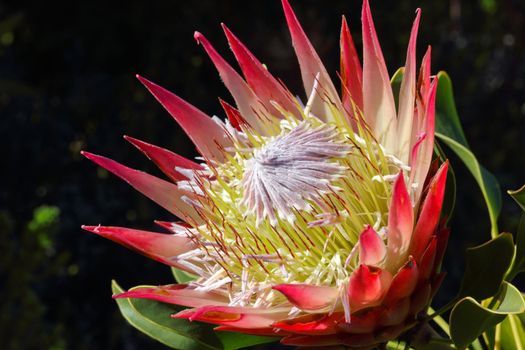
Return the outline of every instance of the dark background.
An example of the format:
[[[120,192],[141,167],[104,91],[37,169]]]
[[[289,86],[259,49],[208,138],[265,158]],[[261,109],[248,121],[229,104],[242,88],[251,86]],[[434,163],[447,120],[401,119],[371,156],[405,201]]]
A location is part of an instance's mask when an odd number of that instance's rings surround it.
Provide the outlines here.
[[[174,91],[208,113],[223,116],[216,95],[231,100],[208,59],[192,38],[194,29],[203,32],[229,60],[233,61],[218,23],[224,21],[293,92],[302,95],[299,73],[279,1],[182,1],[152,0],[59,2],[53,1],[1,1],[0,6],[0,348],[5,349],[152,349],[163,348],[125,324],[110,296],[110,280],[115,277],[123,287],[172,282],[169,269],[79,229],[81,224],[104,224],[153,229],[153,219],[170,220],[171,216],[126,185],[78,155],[82,149],[106,155],[131,166],[160,173],[120,137],[123,133],[173,150],[193,158],[194,148],[171,118],[133,77],[137,72]],[[390,73],[403,64],[415,8],[421,5],[423,12],[418,51],[420,59],[427,44],[433,45],[433,72],[447,70],[453,80],[458,107],[471,147],[484,165],[500,179],[503,190],[518,188],[525,180],[525,2],[521,0],[372,1],[371,5]],[[458,179],[458,200],[445,267],[449,274],[436,302],[441,304],[457,290],[464,264],[464,249],[489,239],[489,223],[483,199],[472,177],[455,157],[451,157]],[[295,0],[291,2],[330,73],[338,69],[340,14],[346,14],[357,44],[360,48],[360,0],[331,1]],[[504,194],[501,230],[514,230],[519,212],[517,206]]]

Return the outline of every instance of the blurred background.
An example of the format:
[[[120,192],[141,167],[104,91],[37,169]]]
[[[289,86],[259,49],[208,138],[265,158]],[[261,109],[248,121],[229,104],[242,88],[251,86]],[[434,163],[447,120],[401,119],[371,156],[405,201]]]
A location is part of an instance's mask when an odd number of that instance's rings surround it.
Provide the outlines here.
[[[205,0],[194,1],[130,0],[124,2],[96,0],[75,2],[0,0],[0,342],[2,349],[159,349],[164,348],[128,326],[111,300],[110,281],[114,277],[125,289],[138,284],[172,283],[170,269],[80,229],[80,224],[99,224],[154,229],[153,219],[170,220],[174,218],[128,186],[80,156],[79,150],[89,150],[160,176],[160,172],[120,136],[125,134],[162,146],[189,157],[197,155],[192,145],[172,119],[134,77],[137,72],[173,91],[211,115],[223,116],[217,96],[232,101],[203,51],[192,38],[196,28],[207,36],[227,59],[234,62],[218,23],[224,21],[275,74],[287,83],[292,92],[303,95],[300,77],[279,1]],[[525,182],[525,2],[521,0],[370,1],[390,74],[404,63],[407,42],[416,7],[423,9],[418,45],[419,59],[429,43],[432,47],[433,72],[446,69],[453,81],[459,112],[472,149],[486,167],[500,180],[503,190],[517,188]],[[489,222],[482,197],[472,177],[454,156],[450,157],[458,178],[457,210],[451,222],[452,234],[444,266],[449,275],[436,301],[440,305],[457,291],[464,266],[464,249],[489,239]],[[305,29],[335,80],[338,67],[340,14],[347,15],[356,43],[360,47],[360,0],[294,0],[293,5]],[[504,194],[501,229],[514,232],[519,212],[517,206]]]

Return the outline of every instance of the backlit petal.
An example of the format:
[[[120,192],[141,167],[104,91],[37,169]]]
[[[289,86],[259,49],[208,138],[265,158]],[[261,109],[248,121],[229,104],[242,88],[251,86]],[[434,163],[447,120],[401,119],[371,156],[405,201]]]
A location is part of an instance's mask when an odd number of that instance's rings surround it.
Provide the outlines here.
[[[419,274],[417,264],[413,257],[410,257],[409,260],[394,276],[388,292],[385,298],[385,303],[387,303],[407,297],[411,295],[415,288],[417,283]]]
[[[376,231],[369,225],[359,236],[359,263],[371,266],[378,266],[384,261],[387,251],[385,245],[383,241]]]
[[[185,221],[189,218],[193,220],[200,220],[198,215],[193,207],[189,205],[182,200],[182,196],[190,196],[193,194],[179,189],[176,185],[143,172],[125,166],[115,161],[105,157],[96,155],[88,152],[81,152],[84,156],[106,169],[130,184],[134,188],[164,208]]]
[[[400,89],[399,96],[398,128],[397,133],[398,150],[397,153],[399,158],[406,163],[409,161],[411,145],[411,138],[414,115],[416,88],[416,45],[417,35],[421,11],[418,9],[416,13],[416,18],[413,24],[409,42],[403,78]]]
[[[298,110],[298,105],[293,97],[269,72],[233,33],[223,23],[223,28],[231,48],[234,53],[248,84],[256,94],[263,102],[268,109],[273,110],[273,114],[278,112],[270,105],[270,101],[274,101],[287,111],[300,118],[301,114]]]
[[[152,161],[169,177],[174,181],[187,180],[187,177],[180,173],[175,169],[178,167],[188,169],[202,169],[202,166],[194,162],[165,149],[145,142],[125,135],[124,138],[145,154]]]
[[[400,174],[395,181],[389,210],[388,225],[388,265],[392,265],[395,268],[399,267],[402,263],[408,249],[413,231],[414,226],[413,209],[408,191],[407,190],[402,172]]]
[[[223,149],[231,145],[231,141],[227,136],[222,127],[201,111],[176,95],[154,83],[138,75],[137,77],[163,106],[185,131],[202,155],[207,158],[220,161],[224,160]]]
[[[351,312],[355,312],[361,309],[377,305],[379,304],[387,292],[391,282],[392,278],[391,274],[386,270],[371,268],[366,265],[360,265],[351,275],[348,285],[348,294]]]
[[[353,113],[353,108],[351,102],[355,103],[359,110],[363,111],[363,74],[361,65],[348,25],[345,17],[343,15],[340,39],[341,59],[340,67],[342,83],[342,93],[343,103],[346,110]]]
[[[166,303],[189,307],[199,307],[212,304],[217,305],[227,305],[228,301],[227,297],[213,292],[198,291],[193,288],[183,284],[173,284],[155,287],[143,287],[135,288],[129,291],[112,296],[115,298],[139,298],[155,300]]]
[[[179,255],[195,248],[195,244],[187,237],[171,235],[120,227],[92,226],[82,226],[83,229],[109,239],[152,259],[171,266],[179,266],[175,258]]]
[[[440,168],[430,183],[429,188],[421,208],[419,217],[412,240],[410,250],[412,255],[419,261],[431,238],[431,236],[435,231],[438,224],[444,197],[448,166],[448,160]]]
[[[221,78],[233,97],[241,114],[249,124],[253,128],[258,132],[264,135],[266,132],[264,126],[263,118],[268,118],[267,112],[256,95],[244,80],[218,53],[206,38],[200,32],[195,32],[194,36],[198,43],[202,45],[217,69]]]
[[[364,116],[367,123],[374,132],[375,136],[381,143],[388,139],[388,133],[395,133],[396,127],[396,116],[394,100],[387,69],[377,37],[370,10],[368,0],[364,0],[362,14],[363,50],[363,86]],[[390,151],[394,150],[386,148]]]
[[[329,108],[326,108],[326,104],[334,104],[339,110],[343,110],[342,105],[336,90],[324,66],[315,50],[307,37],[289,3],[288,0],[282,0],[282,4],[288,26],[291,36],[294,49],[300,66],[303,83],[306,95],[310,96],[314,88],[316,77],[319,76],[317,92],[319,95],[315,100],[311,110],[318,118],[326,120],[332,114]]]
[[[184,318],[193,321],[198,321],[241,328],[266,328],[275,322],[286,317],[288,310],[270,309],[259,309],[251,307],[212,306],[204,306],[196,309],[190,309],[184,310],[172,316],[175,318]]]
[[[332,287],[318,286],[306,284],[280,284],[272,287],[272,289],[276,290],[285,295],[288,300],[295,306],[303,310],[311,310],[309,311],[321,310],[333,306],[339,292],[337,288]]]

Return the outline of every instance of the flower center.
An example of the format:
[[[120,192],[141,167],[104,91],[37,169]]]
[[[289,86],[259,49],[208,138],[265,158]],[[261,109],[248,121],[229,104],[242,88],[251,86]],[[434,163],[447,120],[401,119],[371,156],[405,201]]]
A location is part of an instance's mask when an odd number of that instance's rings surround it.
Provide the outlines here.
[[[255,214],[257,227],[266,216],[272,225],[277,225],[277,216],[291,223],[295,221],[294,211],[303,210],[311,210],[308,201],[320,202],[320,194],[336,190],[329,182],[342,174],[344,167],[332,160],[344,157],[350,150],[350,146],[338,140],[335,128],[325,125],[314,128],[304,121],[289,132],[284,132],[276,138],[254,152],[254,157],[246,162],[242,180],[243,194],[242,204],[246,205],[250,214]]]
[[[232,304],[275,305],[284,302],[281,295],[270,289],[272,285],[283,283],[309,283],[319,285],[342,286],[357,264],[356,246],[359,235],[366,225],[371,225],[379,232],[385,232],[392,186],[391,176],[399,173],[400,165],[397,159],[384,154],[382,147],[365,132],[356,135],[351,129],[322,122],[312,116],[300,122],[282,123],[280,133],[273,137],[264,137],[244,131],[237,141],[234,152],[228,156],[228,162],[210,168],[208,176],[197,176],[195,186],[199,188],[200,204],[197,208],[205,223],[193,229],[190,233],[200,247],[184,261],[199,269],[199,275],[204,276],[197,282],[204,289],[214,289],[228,282]]]

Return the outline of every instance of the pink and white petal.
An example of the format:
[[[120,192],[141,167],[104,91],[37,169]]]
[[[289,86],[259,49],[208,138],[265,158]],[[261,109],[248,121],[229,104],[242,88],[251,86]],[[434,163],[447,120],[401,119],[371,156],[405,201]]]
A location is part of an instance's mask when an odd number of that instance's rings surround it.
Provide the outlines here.
[[[340,66],[342,82],[342,98],[345,109],[353,116],[353,109],[352,102],[355,103],[359,110],[363,111],[363,85],[362,68],[349,28],[345,17],[343,15],[341,28],[340,41],[341,58]]]
[[[421,208],[420,213],[411,242],[410,253],[419,262],[431,239],[431,236],[434,234],[438,224],[441,212],[445,190],[448,167],[448,161],[445,161],[440,168],[430,183],[429,188]]]
[[[254,335],[266,336],[275,337],[282,337],[288,335],[288,333],[280,330],[277,330],[271,327],[259,328],[239,328],[231,326],[218,326],[213,329],[216,331],[227,331],[247,334]]]
[[[128,136],[124,136],[125,139],[142,152],[159,167],[160,170],[175,182],[181,180],[187,180],[187,177],[177,171],[176,168],[195,169],[202,169],[202,166],[177,154],[165,149],[145,142]]]
[[[387,250],[385,245],[383,241],[379,235],[372,227],[368,225],[363,232],[359,235],[359,263],[371,266],[380,266],[384,261],[386,256]]]
[[[348,333],[358,334],[363,333],[370,333],[374,331],[377,327],[382,313],[382,307],[376,307],[361,313],[353,314],[352,313],[350,322],[340,323],[338,326],[343,332]]]
[[[419,8],[416,12],[416,17],[412,27],[407,53],[406,63],[405,63],[403,79],[401,85],[399,95],[398,128],[397,132],[398,136],[398,147],[397,154],[399,159],[406,163],[410,160],[411,138],[414,115],[416,88],[416,43],[421,11]]]
[[[417,159],[415,163],[415,179],[416,183],[423,183],[427,175],[432,159],[434,147],[435,115],[435,101],[437,89],[437,79],[435,79],[431,82],[426,109],[423,122],[425,126],[425,139],[423,140],[419,150]],[[424,186],[419,186],[416,195],[416,199],[418,199]]]
[[[417,82],[416,105],[416,113],[414,117],[412,128],[412,148],[418,140],[420,135],[424,133],[426,129],[426,125],[424,124],[425,118],[426,107],[428,99],[428,94],[430,87],[430,70],[431,48],[429,45],[422,61]]]
[[[423,134],[418,135],[417,140],[415,140],[415,142],[412,147],[410,159],[409,165],[410,164],[412,165],[410,170],[409,179],[409,186],[412,186],[414,183],[417,169],[415,165],[416,163],[417,165],[418,154],[422,144],[426,137],[426,133],[421,133]],[[417,204],[418,199],[416,196],[415,201]]]
[[[183,222],[168,222],[156,220],[154,222],[161,227],[162,227],[174,234],[178,234],[188,232],[189,229],[191,229],[191,226]]]
[[[297,317],[276,322],[272,326],[280,330],[283,330],[289,333],[295,334],[316,335],[321,335],[334,334],[338,329],[338,324],[344,321],[344,314],[340,312],[339,313],[325,314],[308,314]]]
[[[431,240],[421,258],[420,266],[419,279],[420,283],[423,282],[428,281],[432,275],[434,271],[436,254],[437,244],[437,239],[434,235]]]
[[[311,285],[309,284],[280,284],[272,287],[272,289],[276,290],[283,294],[288,300],[291,303],[299,309],[308,311],[325,310],[325,309],[333,306],[339,294],[338,289],[333,287]]]
[[[269,327],[276,322],[287,317],[289,309],[259,309],[251,307],[214,306],[204,306],[194,309],[183,310],[171,317],[176,318],[184,318],[193,321],[198,321],[241,328],[265,328]]]
[[[234,128],[238,130],[241,130],[242,126],[243,126],[247,125],[247,123],[242,116],[239,111],[229,104],[223,100],[219,98],[219,101],[225,112],[228,119]]]
[[[113,298],[136,298],[149,299],[171,304],[173,304],[188,307],[197,307],[206,306],[211,304],[216,305],[228,305],[228,297],[212,292],[198,291],[187,285],[181,284],[173,284],[171,285],[167,285],[155,287],[138,287],[126,292],[114,295]]]
[[[194,36],[197,42],[201,44],[217,69],[222,80],[233,97],[241,114],[251,127],[261,134],[265,134],[265,130],[263,120],[263,114],[267,117],[267,111],[261,103],[259,99],[244,80],[219,54],[207,39],[200,32],[195,32]]]
[[[380,143],[387,146],[387,150],[394,154],[395,150],[388,146],[386,141],[391,140],[396,136],[396,116],[395,105],[388,72],[378,40],[372,18],[368,0],[364,0],[363,4],[362,15],[363,51],[363,93],[364,115],[365,120],[373,131],[376,138]]]
[[[203,112],[174,94],[154,83],[138,75],[136,76],[140,81],[154,96],[163,106],[184,130],[193,142],[202,156],[213,160],[222,161],[226,158],[223,153],[225,148],[231,146],[232,142],[227,136],[223,128]]]
[[[108,158],[83,151],[81,154],[112,173],[127,182],[138,191],[178,217],[186,221],[189,219],[199,223],[202,220],[194,208],[182,200],[183,196],[192,197],[191,193],[181,190],[174,184],[158,178],[141,171],[127,167],[115,161]]]
[[[261,98],[265,106],[278,116],[277,111],[271,104],[270,101],[275,101],[287,111],[296,116],[296,118],[302,118],[294,97],[275,79],[263,65],[229,29],[226,25],[222,24],[223,29],[233,52],[249,85],[258,97]]]
[[[280,342],[282,344],[292,346],[300,346],[300,349],[305,348],[326,349],[332,349],[333,346],[337,346],[341,344],[339,337],[339,335],[335,334],[329,335],[293,335],[282,338]]]
[[[328,104],[334,104],[338,110],[343,110],[342,104],[329,75],[314,48],[307,37],[289,3],[288,0],[282,0],[282,5],[292,40],[292,43],[300,66],[303,83],[307,97],[311,94],[316,84],[316,78],[318,75],[318,86],[316,94],[318,95],[313,104],[310,111],[319,118],[325,120],[329,119],[332,114]]]
[[[392,276],[389,271],[375,268],[371,268],[366,265],[360,265],[352,274],[348,283],[348,298],[351,312],[353,313],[361,309],[371,307],[380,304],[390,286],[392,280]]]
[[[411,239],[414,227],[414,211],[410,197],[405,184],[405,182],[402,170],[395,181],[389,209],[388,224],[388,252],[387,265],[391,266],[395,269],[399,268],[404,261]]]
[[[418,280],[419,273],[417,264],[414,258],[410,257],[408,261],[394,276],[388,292],[384,300],[384,303],[390,303],[396,300],[402,299],[411,295],[416,287]]]
[[[430,81],[431,73],[431,46],[428,46],[424,56],[422,62],[419,73],[418,84],[419,91],[421,96],[427,96],[430,90],[430,86],[431,80]]]
[[[177,256],[195,248],[195,244],[187,237],[178,236],[120,227],[92,226],[87,226],[83,225],[82,229],[96,234],[120,244],[152,259],[170,266],[179,266],[176,260]]]

